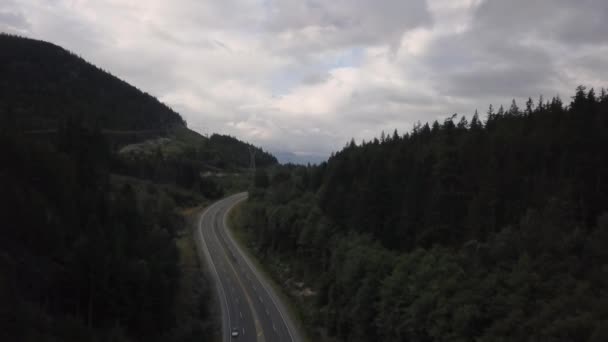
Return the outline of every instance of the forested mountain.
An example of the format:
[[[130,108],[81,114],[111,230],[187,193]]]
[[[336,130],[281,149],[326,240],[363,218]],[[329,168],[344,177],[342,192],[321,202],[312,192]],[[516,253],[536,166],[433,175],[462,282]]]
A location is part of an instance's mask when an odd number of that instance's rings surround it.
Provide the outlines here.
[[[181,212],[183,208],[199,205],[236,189],[226,181],[202,176],[209,172],[238,174],[250,166],[249,149],[255,148],[260,165],[274,164],[276,160],[261,150],[234,138],[204,137],[188,129],[180,116],[159,101],[53,44],[0,34],[0,144],[4,150],[0,157],[0,315],[0,341],[188,341],[213,338],[219,328],[211,313],[210,286],[201,276],[190,232]]]
[[[608,96],[604,90],[599,94],[580,86],[567,106],[557,97],[548,102],[529,100],[522,110],[513,102],[508,110],[490,108],[483,123],[477,114],[470,118],[453,116],[440,123],[420,124],[403,136],[396,132],[358,145],[352,142],[318,167],[283,167],[268,175],[261,171],[256,175],[256,186],[236,221],[249,235],[254,249],[289,290],[316,340],[355,341],[608,341],[608,179]]]
[[[183,119],[175,112],[152,96],[139,90],[114,76],[90,64],[78,56],[51,43],[4,34],[0,34],[0,105],[10,120],[14,121],[17,126],[25,130],[56,128],[61,120],[74,115],[82,116],[86,124],[91,126],[96,125],[105,129],[130,130],[165,130],[177,125],[185,125]]]
[[[246,144],[235,138],[227,135],[214,134],[210,136],[207,146],[207,149],[213,151],[218,159],[221,158],[223,159],[217,163],[225,163],[225,165],[238,165],[242,167],[249,167],[250,163],[244,164],[243,161],[249,161],[252,155],[255,160],[255,165],[258,167],[266,167],[277,164],[277,159],[272,155],[250,144]]]
[[[166,138],[170,149],[165,150],[164,158],[172,158],[177,154],[179,158],[198,160],[199,166],[226,169],[248,168],[250,164],[249,149],[256,149],[256,162],[262,166],[276,164],[276,159],[267,152],[237,139],[215,134],[208,138],[188,129],[185,122],[180,115],[152,96],[87,62],[78,56],[51,43],[0,33],[0,119],[5,127],[37,136],[53,135],[68,120],[77,121],[81,126],[102,131],[113,149],[148,140],[154,142],[160,137]],[[152,147],[152,152],[156,152],[158,143],[145,144]]]

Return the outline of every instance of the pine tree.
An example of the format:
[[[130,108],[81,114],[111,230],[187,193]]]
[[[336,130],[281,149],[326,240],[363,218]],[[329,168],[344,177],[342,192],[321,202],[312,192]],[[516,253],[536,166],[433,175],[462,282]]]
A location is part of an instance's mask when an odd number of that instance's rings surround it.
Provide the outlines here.
[[[529,97],[526,103],[526,109],[524,113],[526,116],[530,116],[534,110],[533,105],[534,107],[531,97]]]
[[[497,111],[496,116],[497,118],[501,118],[505,115],[505,111],[503,106],[502,104],[499,108],[498,113]]]
[[[540,112],[544,110],[545,109],[545,105],[543,95],[540,95],[539,98],[538,103],[536,109]]]
[[[520,115],[520,111],[519,108],[516,103],[515,99],[513,99],[511,105],[509,109],[508,114],[512,116],[518,116]]]
[[[476,109],[475,112],[473,116],[471,121],[470,128],[473,130],[477,130],[483,127],[480,120],[479,119],[478,111]]]
[[[469,126],[469,124],[465,116],[462,116],[458,124],[457,123],[457,128],[462,129],[467,129]]]
[[[586,98],[587,96],[586,91],[586,87],[582,85],[580,85],[576,88],[576,92],[575,94],[572,98],[573,100],[571,104],[571,107],[576,110],[585,108]]]

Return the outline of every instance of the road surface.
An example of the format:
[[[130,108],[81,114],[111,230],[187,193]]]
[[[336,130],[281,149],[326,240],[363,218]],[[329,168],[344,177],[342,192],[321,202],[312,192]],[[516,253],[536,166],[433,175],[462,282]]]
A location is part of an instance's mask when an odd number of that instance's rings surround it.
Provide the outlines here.
[[[215,282],[222,314],[222,327],[223,341],[278,342],[300,342],[301,340],[284,306],[269,285],[236,243],[232,235],[227,228],[227,214],[230,209],[239,202],[247,198],[247,193],[241,193],[223,199],[209,206],[201,216],[196,234],[197,239],[211,274]],[[236,338],[231,338],[231,331],[236,328],[240,335]]]

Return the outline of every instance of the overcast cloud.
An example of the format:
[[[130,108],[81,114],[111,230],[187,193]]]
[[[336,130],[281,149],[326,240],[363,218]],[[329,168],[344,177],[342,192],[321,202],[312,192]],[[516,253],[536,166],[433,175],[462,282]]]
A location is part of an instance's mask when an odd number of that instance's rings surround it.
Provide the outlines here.
[[[0,5],[0,30],[49,41],[68,49],[136,86],[156,96],[182,114],[191,128],[205,134],[215,132],[233,135],[271,150],[324,155],[339,149],[352,137],[359,141],[396,128],[405,133],[418,121],[431,121],[455,112],[469,116],[477,109],[484,113],[490,103],[508,105],[513,97],[522,105],[528,96],[570,96],[578,84],[602,87],[608,78],[608,1],[604,0],[333,0],[216,0],[161,0],[1,0]]]

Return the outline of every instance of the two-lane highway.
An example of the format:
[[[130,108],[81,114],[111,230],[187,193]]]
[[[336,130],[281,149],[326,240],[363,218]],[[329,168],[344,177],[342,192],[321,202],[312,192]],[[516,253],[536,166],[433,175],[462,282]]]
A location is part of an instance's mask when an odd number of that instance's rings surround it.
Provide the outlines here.
[[[284,306],[269,285],[256,269],[237,244],[227,227],[226,218],[229,210],[241,201],[247,198],[247,193],[241,193],[221,200],[208,207],[201,216],[197,233],[198,244],[205,258],[211,274],[215,281],[222,312],[222,322],[224,341],[278,342],[288,341],[297,342],[301,341],[293,323]],[[238,331],[238,337],[230,337],[234,330]]]

